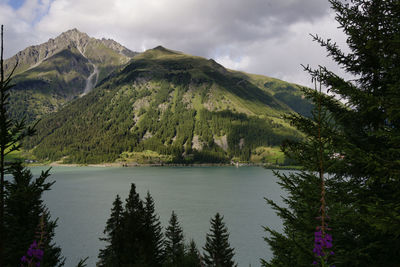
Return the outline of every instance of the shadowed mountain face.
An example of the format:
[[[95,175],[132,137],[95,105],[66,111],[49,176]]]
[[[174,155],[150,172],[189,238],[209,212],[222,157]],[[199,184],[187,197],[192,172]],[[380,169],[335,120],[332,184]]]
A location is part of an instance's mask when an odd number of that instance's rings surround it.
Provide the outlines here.
[[[39,45],[31,46],[13,56],[5,61],[5,73],[9,74],[16,65],[13,80],[16,85],[10,93],[10,113],[13,118],[21,118],[25,115],[29,123],[44,115],[58,110],[61,106],[85,92],[89,92],[96,84],[115,70],[128,63],[131,58],[137,53],[133,52],[114,41],[109,39],[100,39],[91,38],[86,34],[74,29],[63,33],[57,37]]]
[[[297,111],[306,115],[310,112],[311,104],[303,98],[298,86],[268,77],[229,70],[212,60],[188,55],[161,47],[157,47],[137,55],[124,67],[98,82],[96,88],[82,97],[70,102],[57,112],[43,118],[37,127],[38,135],[28,140],[26,146],[34,149],[34,154],[38,159],[55,161],[60,160],[66,163],[94,163],[118,161],[128,163],[136,162],[155,163],[171,163],[226,162],[230,160],[263,161],[268,154],[268,147],[279,145],[286,138],[301,138],[298,132],[283,121],[282,116],[287,113]],[[89,60],[72,49],[76,61]]]

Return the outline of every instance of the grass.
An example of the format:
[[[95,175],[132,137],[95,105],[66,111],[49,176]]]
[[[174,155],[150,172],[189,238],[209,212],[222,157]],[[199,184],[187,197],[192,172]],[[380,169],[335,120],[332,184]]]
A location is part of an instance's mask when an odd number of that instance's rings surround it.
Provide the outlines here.
[[[28,151],[21,149],[22,150],[13,151],[5,156],[5,161],[8,162],[20,161],[24,161],[27,159],[34,159],[35,161],[35,158],[32,153],[32,151]]]
[[[281,151],[280,147],[268,147],[260,146],[262,147],[257,147],[253,152],[252,150],[251,159],[250,157],[251,162],[259,163],[263,163],[275,165],[280,165],[284,163],[285,157],[284,153]]]
[[[126,163],[149,164],[168,163],[172,161],[172,156],[170,155],[163,155],[151,150],[144,150],[146,151],[138,152],[125,152],[121,153],[120,157],[115,161],[117,162]]]
[[[23,155],[22,157],[22,152],[20,151],[14,151],[10,153],[5,156],[5,161],[8,162],[16,161],[20,160],[24,160]]]

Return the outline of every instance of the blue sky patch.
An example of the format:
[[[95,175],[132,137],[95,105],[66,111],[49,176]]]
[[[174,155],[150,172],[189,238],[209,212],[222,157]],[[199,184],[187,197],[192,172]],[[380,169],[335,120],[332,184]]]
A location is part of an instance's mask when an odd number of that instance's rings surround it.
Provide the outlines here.
[[[20,8],[25,2],[25,0],[9,0],[8,3],[12,8],[16,10]]]

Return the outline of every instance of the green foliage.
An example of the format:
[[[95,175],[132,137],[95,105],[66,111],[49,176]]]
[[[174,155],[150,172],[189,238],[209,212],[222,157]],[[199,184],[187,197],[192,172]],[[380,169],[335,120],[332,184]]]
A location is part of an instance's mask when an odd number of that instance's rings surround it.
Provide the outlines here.
[[[206,239],[206,243],[203,249],[205,250],[203,257],[205,266],[216,267],[229,267],[236,266],[233,260],[234,254],[234,249],[230,247],[229,240],[229,233],[221,215],[217,213],[214,218],[211,219],[211,224],[210,233],[207,234]]]
[[[191,240],[187,248],[186,247],[186,252],[184,260],[184,266],[191,267],[201,267],[202,265],[201,255],[200,254],[198,250],[197,246],[194,241],[195,240]]]
[[[166,257],[164,266],[171,266],[175,267],[182,266],[184,261],[185,252],[184,245],[184,240],[183,231],[178,221],[177,216],[173,210],[170,218],[168,227],[166,229],[165,238],[166,236],[165,243],[165,253]]]
[[[136,191],[136,187],[132,183],[128,198],[127,197],[125,206],[124,215],[124,224],[123,228],[124,240],[124,244],[122,256],[122,261],[124,265],[138,266],[139,265],[144,264],[144,249],[143,245],[144,235],[144,212],[143,203]]]
[[[77,267],[87,267],[86,261],[87,261],[89,257],[84,258],[86,259],[81,259],[78,263]]]
[[[154,205],[154,201],[152,197],[148,191],[147,193],[144,205],[144,229],[145,241],[144,246],[145,260],[148,266],[162,266],[164,259],[164,242],[161,224],[158,215],[156,215]]]
[[[275,92],[274,97],[286,104],[292,109],[296,112],[304,116],[308,117],[312,116],[311,115],[310,111],[312,110],[313,106],[311,102],[306,100],[304,95],[299,95],[299,90],[296,88],[290,85],[284,85],[286,86],[279,87],[275,89],[276,93]]]
[[[315,102],[320,99],[324,114],[322,124],[323,156],[324,168],[329,175],[326,184],[329,224],[333,238],[335,255],[332,262],[337,266],[398,266],[397,256],[400,250],[398,223],[400,216],[399,194],[400,190],[400,165],[397,159],[400,158],[399,81],[400,65],[398,59],[400,52],[400,18],[400,1],[362,1],[357,0],[346,3],[335,0],[330,0],[332,7],[336,13],[336,18],[348,37],[347,42],[351,50],[349,54],[344,54],[334,42],[314,36],[314,39],[327,49],[330,56],[345,70],[356,77],[354,81],[346,81],[325,68],[318,70],[306,69],[311,75],[339,97],[346,100],[346,105],[332,97],[310,90],[304,90],[305,94]],[[308,171],[289,176],[279,175],[280,181],[283,188],[288,191],[288,196],[285,200],[287,207],[280,207],[270,201],[269,202],[284,222],[284,233],[278,233],[267,228],[270,235],[267,239],[275,255],[269,263],[264,262],[264,266],[307,266],[312,262],[312,245],[313,227],[319,223],[313,219],[318,213],[318,180],[313,174],[318,168],[318,150],[316,118],[309,119],[299,116],[292,116],[288,118],[294,126],[305,134],[307,142],[287,142],[283,148],[284,152],[293,158]]]
[[[101,249],[99,255],[99,266],[122,266],[122,254],[124,243],[124,234],[123,230],[124,224],[123,209],[122,202],[118,194],[112,206],[110,218],[107,221],[104,233],[107,237],[99,239],[108,243],[105,249]]]
[[[161,155],[154,159],[149,159],[149,163],[177,163],[228,162],[231,158],[236,157],[243,161],[250,161],[252,151],[261,146],[278,146],[285,138],[296,139],[302,138],[297,131],[281,121],[280,116],[292,110],[280,101],[275,101],[271,95],[250,82],[250,78],[225,70],[222,66],[204,59],[158,49],[153,49],[139,55],[124,69],[102,81],[100,86],[89,94],[68,104],[61,111],[41,120],[38,135],[25,144],[30,148],[35,147],[34,154],[38,159],[54,161],[61,160],[65,163],[93,163],[110,162],[123,159],[126,153],[152,151]],[[218,142],[222,137],[225,142]],[[212,72],[219,72],[217,76]]]
[[[20,162],[15,163],[10,166],[5,162],[5,157],[14,153],[21,148],[21,143],[24,138],[35,134],[34,127],[25,127],[25,119],[17,120],[10,118],[9,113],[9,106],[10,90],[14,87],[11,83],[11,78],[17,66],[16,64],[11,71],[6,79],[4,75],[3,46],[3,25],[1,25],[0,85],[0,266],[16,266],[20,265],[21,256],[25,255],[26,250],[36,237],[35,232],[40,222],[44,224],[41,230],[45,237],[41,242],[45,256],[41,266],[61,266],[65,263],[61,253],[61,249],[52,242],[56,225],[56,221],[52,221],[49,213],[41,201],[42,193],[50,188],[52,184],[45,181],[48,176],[48,172],[42,172],[41,176],[32,183],[32,175],[30,171],[23,168]],[[5,177],[6,171],[12,175],[12,181],[5,181]]]
[[[55,52],[46,52],[42,51],[42,46],[46,46],[46,44],[31,49],[38,49],[39,51],[23,54],[27,58],[22,58],[22,65],[17,67],[17,74],[14,79],[15,86],[10,92],[10,106],[8,111],[11,118],[16,119],[26,118],[27,123],[31,123],[48,114],[55,112],[68,102],[76,98],[83,93],[86,84],[86,80],[93,71],[93,61],[99,70],[99,76],[97,80],[100,81],[122,66],[126,64],[135,53],[127,55],[123,55],[102,43],[100,40],[93,39],[89,39],[85,47],[84,55],[76,47],[71,47],[70,43],[66,44],[64,40],[58,40],[59,44]],[[15,58],[8,59],[8,64],[15,60]],[[84,40],[87,36],[82,37],[82,33],[79,33]],[[49,57],[46,53],[50,53]]]
[[[118,194],[113,204],[110,217],[107,221],[104,233],[107,236],[99,240],[107,242],[106,247],[100,250],[98,266],[105,266],[109,267],[116,266],[161,266],[190,267],[203,266],[201,255],[193,239],[186,246],[182,228],[174,211],[172,213],[164,237],[158,215],[156,215],[154,205],[154,200],[148,191],[144,202],[141,200],[133,183],[124,208]],[[215,219],[211,220],[211,233],[207,235],[206,251],[210,255],[208,266],[236,266],[232,259],[234,255],[233,250],[230,246],[228,240],[229,236],[226,226],[222,221],[223,217],[217,214]],[[219,264],[213,265],[213,261]]]
[[[10,108],[9,113],[12,118],[19,119],[26,117],[27,122],[32,122],[47,114],[51,113],[57,110],[64,104],[80,94],[85,86],[86,79],[90,74],[91,70],[88,64],[88,60],[84,57],[76,50],[64,50],[53,56],[45,60],[38,66],[19,74],[15,78],[15,87],[10,93]]]
[[[289,162],[288,158],[286,158],[284,154],[281,150],[280,147],[265,147],[261,146],[256,148],[256,149],[252,151],[251,159],[249,159],[253,162],[261,162],[271,166],[290,165]]]
[[[98,266],[151,266],[153,267],[162,266],[164,259],[164,247],[162,230],[158,216],[155,214],[153,197],[148,193],[143,204],[141,200],[134,184],[132,184],[129,195],[127,199],[124,208],[118,194],[113,204],[110,217],[107,221],[104,233],[107,237],[99,239],[108,243],[104,249],[100,249]]]
[[[267,203],[277,212],[278,216],[282,218],[284,232],[282,233],[267,227],[264,228],[270,235],[265,239],[269,244],[274,256],[269,262],[262,260],[263,266],[308,266],[314,261],[313,248],[313,241],[315,229],[319,222],[315,219],[319,216],[320,198],[320,178],[310,173],[303,172],[299,173],[292,173],[288,175],[275,173],[279,179],[279,184],[289,195],[283,199],[286,207],[281,207],[271,200],[267,199]],[[336,241],[337,235],[334,235]]]
[[[51,267],[58,266],[63,266],[65,259],[61,255],[61,251],[60,247],[56,246],[53,241],[55,228],[57,225],[57,220],[51,220],[50,215],[46,207],[43,203],[42,194],[46,191],[50,189],[54,182],[50,183],[46,181],[49,175],[49,170],[43,172],[38,178],[34,179],[31,173],[28,169],[22,167],[21,163],[14,163],[9,169],[12,176],[12,180],[6,183],[5,216],[5,239],[7,243],[5,250],[4,266],[20,266],[21,255],[25,255],[27,249],[34,239],[38,241],[39,226],[42,217],[44,225],[44,234],[45,238],[42,242],[43,246],[44,256],[41,266]]]

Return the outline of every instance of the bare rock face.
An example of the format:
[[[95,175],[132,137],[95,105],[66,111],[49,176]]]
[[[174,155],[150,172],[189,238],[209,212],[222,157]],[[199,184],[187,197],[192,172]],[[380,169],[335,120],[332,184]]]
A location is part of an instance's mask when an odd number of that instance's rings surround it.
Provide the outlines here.
[[[115,41],[111,39],[101,39],[101,40],[90,37],[85,33],[81,32],[75,28],[63,33],[53,39],[52,38],[43,44],[30,46],[10,58],[5,61],[5,73],[9,74],[18,61],[18,65],[14,73],[17,74],[36,66],[45,60],[62,51],[67,49],[69,50],[75,48],[86,57],[93,57],[93,52],[86,55],[87,49],[94,50],[102,45],[103,46],[108,48],[117,53],[127,61],[138,53],[130,50]],[[104,63],[106,57],[99,57],[95,60]]]
[[[128,57],[132,57],[136,55],[137,53],[138,52],[134,52],[128,49],[117,42],[111,39],[107,39],[103,38],[99,41],[107,47],[115,51],[121,53],[119,54],[124,55]]]
[[[214,142],[225,151],[228,151],[228,148],[227,135],[225,135],[220,137],[214,136]]]
[[[8,74],[16,64],[18,62],[17,70],[15,70],[15,75],[22,72],[37,65],[47,58],[48,58],[58,53],[63,50],[73,47],[81,46],[88,42],[89,37],[88,35],[80,32],[76,29],[74,29],[63,33],[55,39],[50,39],[45,43],[38,45],[30,46],[23,50],[18,52],[17,54],[10,58],[5,61],[5,72]]]

